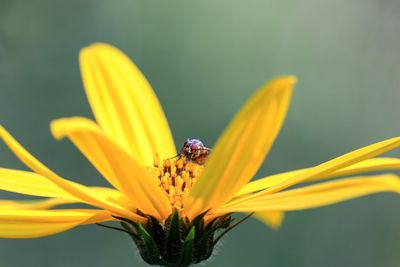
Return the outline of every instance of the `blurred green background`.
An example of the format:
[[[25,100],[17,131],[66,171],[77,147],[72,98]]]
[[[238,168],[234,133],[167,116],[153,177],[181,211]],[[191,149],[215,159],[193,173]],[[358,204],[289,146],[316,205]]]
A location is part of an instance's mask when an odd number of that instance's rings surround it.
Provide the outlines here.
[[[0,0],[0,120],[30,151],[63,176],[88,185],[104,184],[99,175],[68,141],[55,142],[48,131],[48,122],[57,117],[77,115],[92,116],[82,88],[77,61],[78,49],[93,42],[102,41],[114,44],[131,56],[151,82],[165,110],[178,146],[186,137],[198,137],[211,146],[230,119],[249,95],[262,83],[278,74],[296,74],[299,79],[286,122],[278,139],[258,176],[314,165],[351,150],[399,134],[400,94],[400,2],[396,0],[314,0],[292,1],[252,0],[245,1],[211,0],[131,0],[122,1]],[[254,219],[250,220],[226,237],[209,266],[338,267],[342,266],[361,267],[395,267],[400,265],[400,199],[393,194],[380,194],[324,208],[289,213],[281,231],[272,231]],[[29,240],[0,240],[0,267],[51,266],[144,266],[130,240],[122,234],[93,226],[85,226],[51,237]],[[0,143],[0,166],[25,169],[4,145]],[[0,198],[22,198],[15,194],[0,192]],[[399,158],[400,151],[389,154]]]

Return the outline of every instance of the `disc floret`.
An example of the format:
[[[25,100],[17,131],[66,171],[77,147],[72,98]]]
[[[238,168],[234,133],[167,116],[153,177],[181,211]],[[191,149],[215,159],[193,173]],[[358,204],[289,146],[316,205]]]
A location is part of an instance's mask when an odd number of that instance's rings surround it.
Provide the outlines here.
[[[175,208],[175,210],[182,212],[183,208],[183,203],[185,198],[192,188],[203,169],[203,166],[196,163],[184,157],[180,157],[177,159],[168,159],[164,160],[162,164],[155,164],[155,170],[153,173],[156,177],[160,186],[168,196],[171,202],[171,206]]]

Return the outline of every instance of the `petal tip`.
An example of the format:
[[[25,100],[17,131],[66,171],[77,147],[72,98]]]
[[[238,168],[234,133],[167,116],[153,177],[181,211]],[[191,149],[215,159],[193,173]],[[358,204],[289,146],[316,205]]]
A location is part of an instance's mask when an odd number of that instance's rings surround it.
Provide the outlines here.
[[[64,118],[53,120],[50,124],[50,130],[53,136],[56,140],[60,140],[69,134],[78,130],[84,128],[91,130],[97,130],[95,125],[94,122],[86,118],[80,117],[71,117],[69,118]]]
[[[100,53],[106,50],[115,49],[117,49],[116,48],[109,44],[105,43],[97,42],[99,43],[93,43],[80,49],[79,54],[79,59],[81,63],[93,57],[95,55],[92,53]]]
[[[50,122],[50,129],[51,133],[56,140],[61,140],[64,136],[60,130],[60,125],[59,127],[60,121],[63,119],[58,119]]]
[[[80,56],[82,56],[88,53],[93,52],[97,53],[108,52],[114,52],[121,53],[121,51],[119,49],[112,45],[104,42],[96,42],[82,48],[81,48],[80,52]]]
[[[297,76],[291,75],[282,75],[284,76],[279,76],[272,80],[272,83],[276,83],[287,88],[292,88],[297,82],[298,81]]]
[[[10,136],[11,136],[11,135],[4,126],[0,124],[0,138],[3,138],[4,139]]]

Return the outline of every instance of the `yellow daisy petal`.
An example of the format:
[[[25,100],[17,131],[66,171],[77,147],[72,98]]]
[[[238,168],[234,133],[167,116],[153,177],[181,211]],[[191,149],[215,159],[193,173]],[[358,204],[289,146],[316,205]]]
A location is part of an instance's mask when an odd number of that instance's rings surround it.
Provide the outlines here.
[[[49,209],[62,204],[66,204],[76,202],[71,200],[58,198],[48,198],[50,199],[36,200],[23,200],[19,201],[7,200],[0,200],[0,210],[42,210]]]
[[[391,174],[386,174],[370,177],[358,177],[332,181],[277,193],[269,195],[261,195],[251,199],[239,201],[234,204],[228,204],[217,209],[215,213],[243,212],[262,211],[271,210],[275,211],[277,210],[284,211],[308,209],[332,204],[359,197],[381,192],[393,192],[400,193],[400,180],[398,176]]]
[[[241,187],[249,181],[259,168],[272,145],[280,129],[286,114],[288,107],[292,90],[296,80],[293,76],[284,76],[276,79],[268,83],[255,93],[235,117],[224,132],[220,138],[198,181],[193,188],[185,204],[189,216],[197,214],[211,207],[215,207],[223,203],[233,197]]]
[[[306,182],[332,178],[341,176],[350,175],[358,173],[377,171],[395,169],[400,169],[400,159],[394,158],[373,158],[352,165],[347,167],[322,176],[318,176],[308,180]],[[310,169],[311,168],[307,168],[273,175],[252,182],[247,184],[238,192],[236,196],[244,195],[255,192],[260,191],[280,183],[295,176],[300,173]],[[278,229],[280,228],[284,218],[284,212],[280,211],[263,211],[259,212],[256,212],[253,216],[272,228],[273,229]]]
[[[299,183],[316,177],[325,175],[332,172],[373,157],[394,149],[400,146],[400,137],[398,137],[389,139],[364,147],[341,156],[334,159],[321,164],[313,168],[279,184],[263,191],[263,194],[267,194],[279,191],[288,187]]]
[[[232,204],[238,201],[240,202],[256,198],[262,195],[268,195],[277,192],[294,185],[305,181],[314,179],[333,173],[333,172],[347,167],[357,163],[384,153],[400,146],[400,137],[398,137],[389,139],[364,147],[341,156],[304,171],[302,171],[290,178],[259,192],[233,200],[230,204]]]
[[[0,190],[4,190],[21,194],[62,199],[65,201],[69,201],[68,203],[81,202],[81,200],[74,196],[63,190],[48,179],[38,174],[32,172],[0,168]],[[118,191],[114,189],[102,187],[90,187],[90,190],[105,196],[108,200],[134,211],[134,209],[132,205],[125,196]],[[79,186],[80,185],[71,181],[67,181],[75,186]]]
[[[100,132],[96,124],[88,119],[77,117],[65,118],[52,121],[50,129],[54,137],[59,140],[67,136],[95,167],[113,186],[121,191],[124,191],[123,185],[125,181],[119,181],[117,174],[119,170],[111,164],[110,157],[111,157],[103,147],[101,143],[102,140],[97,140],[96,135],[92,132]],[[127,177],[119,177],[125,179]]]
[[[70,229],[85,223],[93,218],[99,219],[102,215],[104,219],[104,211],[100,210],[55,210],[51,211],[47,210],[4,210],[0,209],[0,238],[34,238],[46,236],[62,232]]]
[[[285,214],[284,212],[280,211],[259,211],[254,213],[253,217],[259,220],[270,227],[275,230],[277,230],[281,227],[284,220]]]
[[[51,127],[53,135],[58,139],[68,135],[74,143],[85,155],[102,173],[111,183],[132,200],[133,204],[143,212],[154,216],[160,219],[166,218],[171,212],[171,207],[167,197],[156,182],[143,167],[138,164],[134,159],[104,134],[102,131],[94,122],[84,118],[68,118],[57,120],[52,122]],[[86,142],[91,139],[91,142]]]
[[[134,220],[144,221],[142,217],[137,215],[132,212],[128,211],[114,202],[112,202],[106,197],[85,186],[76,183],[72,183],[69,181],[62,178],[50,170],[27,151],[0,125],[0,138],[2,138],[6,144],[22,162],[34,171],[46,178],[59,187],[83,202],[105,209],[130,218]]]
[[[100,211],[95,214],[87,219],[86,221],[82,222],[82,225],[94,224],[109,221],[117,221],[117,219],[113,217],[112,213],[108,212],[110,211],[103,210],[103,211],[100,212]]]
[[[146,166],[152,165],[155,154],[162,158],[168,158],[176,155],[176,151],[172,136],[164,113],[149,83],[140,71],[129,58],[116,48],[106,44],[95,44],[83,49],[80,54],[81,71],[84,85],[88,99],[96,119],[105,133],[126,150],[136,159]]]
[[[9,169],[0,168],[0,190],[2,190],[24,194],[45,197],[52,197],[70,199],[77,200],[78,198],[65,191],[55,184],[48,179],[38,174],[32,172]]]
[[[318,180],[350,175],[360,173],[376,171],[388,170],[393,169],[400,169],[400,159],[394,158],[373,158],[352,165],[342,169],[337,170],[333,172],[322,175],[316,176],[311,179],[304,180],[305,182],[314,181]],[[242,187],[242,189],[238,192],[236,196],[247,194],[266,189],[272,186],[276,185],[294,177],[302,172],[310,170],[312,168],[306,168],[288,172],[272,175],[249,183]]]

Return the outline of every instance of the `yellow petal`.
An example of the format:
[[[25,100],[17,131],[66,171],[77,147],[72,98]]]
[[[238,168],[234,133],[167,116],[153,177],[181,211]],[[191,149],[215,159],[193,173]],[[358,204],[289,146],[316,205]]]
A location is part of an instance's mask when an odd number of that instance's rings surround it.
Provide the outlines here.
[[[143,221],[143,218],[119,205],[114,201],[110,201],[107,196],[95,191],[88,187],[75,183],[74,183],[62,178],[49,169],[32,155],[24,148],[0,125],[0,138],[2,138],[6,144],[22,162],[34,171],[47,179],[56,185],[61,189],[75,197],[84,203],[87,203],[91,205],[111,211],[117,214],[134,220]]]
[[[394,158],[373,158],[352,165],[325,175],[316,177],[305,181],[313,181],[354,174],[358,173],[396,169],[400,169],[400,159]],[[278,184],[286,180],[291,178],[300,173],[310,169],[310,168],[303,169],[272,175],[247,184],[240,190],[236,196],[244,195],[265,189]],[[262,211],[255,213],[254,217],[268,225],[272,228],[275,229],[280,227],[285,213],[281,211]]]
[[[394,158],[372,158],[335,171],[334,172],[316,176],[311,179],[304,180],[307,182],[330,178],[349,175],[366,172],[400,169],[400,159]],[[306,168],[288,172],[276,174],[251,182],[247,184],[238,192],[236,196],[242,195],[246,194],[251,193],[265,189],[283,182],[294,177],[302,172],[310,170],[312,168]]]
[[[281,211],[259,211],[254,213],[253,217],[259,220],[270,227],[275,230],[278,230],[282,225],[284,219],[285,213]]]
[[[108,217],[104,217],[104,211],[100,210],[51,210],[53,211],[45,210],[4,210],[0,209],[0,238],[33,238],[46,236],[62,232],[70,229],[82,224],[84,224],[94,218],[98,221],[99,218],[103,216],[103,220]]]
[[[31,172],[9,169],[0,168],[0,190],[15,192],[17,193],[31,195],[45,197],[52,197],[70,199],[77,200],[79,199],[63,190],[48,179],[38,174]]]
[[[51,131],[54,137],[59,140],[67,136],[75,145],[107,180],[116,188],[123,192],[124,189],[116,174],[119,170],[109,162],[111,155],[102,147],[102,140],[98,140],[97,135],[93,134],[95,132],[100,132],[97,125],[86,118],[74,117],[70,118],[58,119],[51,122]]]
[[[97,213],[87,219],[86,221],[82,222],[82,225],[85,225],[99,223],[107,221],[117,221],[117,219],[113,217],[112,213],[108,212],[110,211],[103,210],[103,211]]]
[[[248,182],[257,171],[271,147],[280,129],[285,117],[289,104],[292,89],[296,81],[295,77],[285,76],[276,79],[265,85],[252,96],[231,122],[218,141],[213,153],[208,161],[202,174],[190,193],[185,206],[189,216],[193,216],[211,207],[215,207],[223,203],[233,197],[242,186]]]
[[[171,207],[167,196],[152,176],[150,176],[148,171],[138,164],[132,157],[106,136],[103,132],[94,122],[84,118],[75,117],[71,118],[60,119],[52,122],[51,127],[53,135],[59,139],[67,135],[85,155],[101,172],[111,183],[132,200],[133,204],[144,213],[152,215],[159,219],[163,219],[169,216],[171,212]]]
[[[299,173],[290,178],[259,192],[233,200],[229,203],[231,205],[238,201],[240,202],[256,198],[263,195],[268,195],[277,192],[294,185],[305,181],[324,176],[357,163],[376,156],[384,153],[400,146],[400,137],[399,137],[389,139],[364,147],[341,156]]]
[[[74,201],[66,199],[58,198],[46,198],[48,199],[34,200],[0,200],[0,210],[46,210],[60,205],[74,203]],[[82,223],[83,224],[92,224],[105,221],[116,220],[109,211],[104,210],[96,212],[92,217]]]
[[[308,209],[332,204],[358,197],[381,192],[393,192],[400,193],[400,180],[398,176],[391,174],[386,174],[369,177],[358,177],[332,181],[323,183],[285,191],[268,195],[260,195],[251,199],[238,201],[234,204],[228,204],[219,208],[215,212],[216,214],[234,212],[245,212],[275,210],[286,211]]]
[[[19,201],[7,200],[0,200],[0,210],[43,210],[52,208],[59,205],[64,204],[72,203],[75,201],[65,199],[57,198],[48,198],[50,199],[36,200],[23,200]]]
[[[176,156],[176,151],[172,136],[165,116],[156,96],[147,80],[140,71],[129,58],[116,48],[106,44],[94,44],[83,49],[80,54],[80,64],[83,81],[87,96],[95,117],[102,129],[116,142],[138,161],[146,166],[152,166],[155,153],[162,159]]]
[[[70,201],[70,203],[77,202],[82,202],[81,200],[74,196],[63,190],[48,179],[38,174],[31,172],[9,169],[0,168],[0,190],[3,190],[22,194],[45,197],[64,199],[64,201]],[[126,197],[118,191],[114,189],[102,187],[90,187],[90,190],[106,197],[110,201],[112,201],[133,211],[133,207]],[[71,181],[67,181],[75,186],[79,186],[80,185]]]

